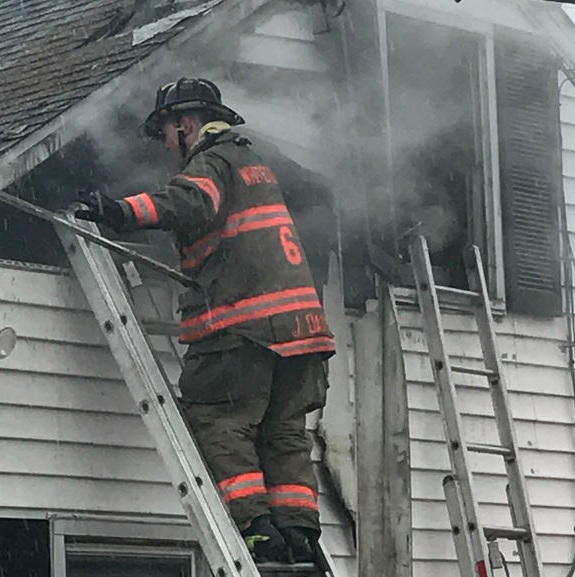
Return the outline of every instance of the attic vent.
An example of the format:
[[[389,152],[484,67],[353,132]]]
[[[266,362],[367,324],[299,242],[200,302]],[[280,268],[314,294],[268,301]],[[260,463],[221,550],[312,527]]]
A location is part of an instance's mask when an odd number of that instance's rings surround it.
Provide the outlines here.
[[[516,312],[553,316],[561,313],[560,268],[558,224],[557,214],[561,188],[561,155],[557,68],[553,58],[537,46],[522,39],[498,33],[496,45],[496,60],[499,128],[500,134],[502,197],[505,239],[505,259],[507,293],[510,309]]]

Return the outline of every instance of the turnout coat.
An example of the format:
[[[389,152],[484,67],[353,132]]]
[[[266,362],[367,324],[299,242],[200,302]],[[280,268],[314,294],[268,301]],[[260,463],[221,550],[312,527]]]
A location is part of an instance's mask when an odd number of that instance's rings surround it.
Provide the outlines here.
[[[197,281],[180,298],[181,323],[180,342],[208,350],[221,348],[221,343],[243,336],[285,357],[319,353],[329,356],[335,352],[334,338],[327,324],[302,246],[273,171],[252,151],[250,141],[219,122],[205,125],[202,138],[192,150],[183,171],[173,177],[164,189],[153,193],[144,192],[120,200],[128,228],[160,228],[174,231],[182,271]]]

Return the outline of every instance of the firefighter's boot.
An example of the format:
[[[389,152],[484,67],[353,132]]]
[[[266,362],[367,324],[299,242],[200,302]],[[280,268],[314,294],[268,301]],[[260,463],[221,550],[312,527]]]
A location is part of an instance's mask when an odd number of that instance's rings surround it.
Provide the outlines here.
[[[281,563],[290,563],[289,550],[283,536],[271,522],[271,517],[267,515],[263,515],[254,519],[248,528],[241,533],[252,556],[256,563],[276,562]]]
[[[292,563],[303,563],[316,562],[317,558],[317,545],[319,538],[319,531],[312,529],[301,527],[286,527],[279,529],[290,551]]]

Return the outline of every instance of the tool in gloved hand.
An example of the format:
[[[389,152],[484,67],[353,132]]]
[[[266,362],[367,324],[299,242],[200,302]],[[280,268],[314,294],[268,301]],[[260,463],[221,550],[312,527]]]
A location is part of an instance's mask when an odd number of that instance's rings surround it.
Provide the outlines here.
[[[123,211],[119,203],[106,195],[96,191],[91,193],[80,192],[78,196],[80,201],[88,206],[88,209],[81,208],[75,211],[74,215],[77,218],[90,221],[108,226],[118,232],[123,228],[125,218]]]

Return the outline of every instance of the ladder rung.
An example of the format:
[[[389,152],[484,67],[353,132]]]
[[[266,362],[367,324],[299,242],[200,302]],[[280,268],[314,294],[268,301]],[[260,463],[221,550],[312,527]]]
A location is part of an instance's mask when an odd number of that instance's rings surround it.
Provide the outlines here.
[[[489,369],[468,367],[468,366],[455,365],[451,365],[452,372],[483,376],[490,378],[498,377],[498,373]]]
[[[467,450],[471,452],[486,454],[500,455],[506,457],[514,457],[514,451],[508,448],[500,446],[484,444],[471,444],[467,443]]]
[[[531,535],[529,530],[523,528],[511,527],[504,527],[484,526],[484,533],[487,540],[491,540],[499,538],[513,540],[525,540],[529,539]]]
[[[480,293],[475,292],[456,288],[439,285],[435,286],[437,292],[454,295],[456,296],[463,297],[473,300],[480,300],[481,296]]]

